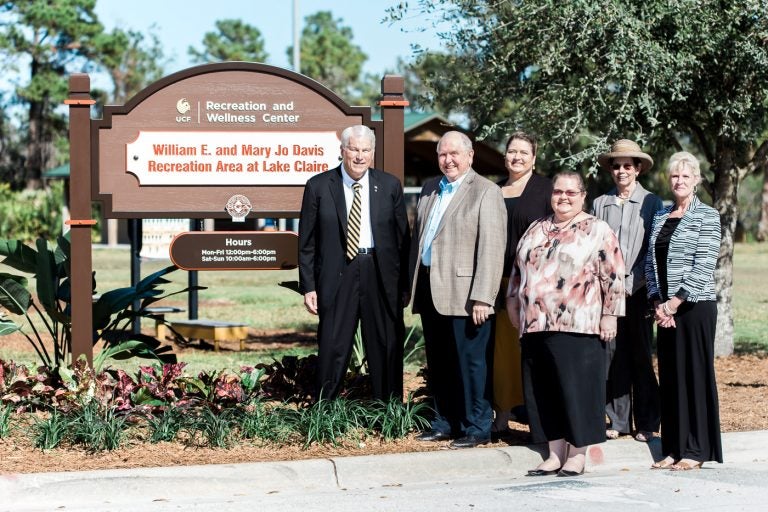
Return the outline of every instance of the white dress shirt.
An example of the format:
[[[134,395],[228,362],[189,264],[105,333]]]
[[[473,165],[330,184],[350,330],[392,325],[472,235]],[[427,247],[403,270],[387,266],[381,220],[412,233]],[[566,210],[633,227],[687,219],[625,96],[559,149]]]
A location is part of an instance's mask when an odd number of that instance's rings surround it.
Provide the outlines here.
[[[359,248],[371,248],[375,247],[371,228],[370,211],[370,199],[369,176],[367,171],[357,182],[363,186],[360,190],[361,196],[361,230],[359,242]],[[348,216],[351,209],[354,197],[354,192],[352,185],[356,182],[349,176],[342,163],[341,167],[346,207],[346,211]]]

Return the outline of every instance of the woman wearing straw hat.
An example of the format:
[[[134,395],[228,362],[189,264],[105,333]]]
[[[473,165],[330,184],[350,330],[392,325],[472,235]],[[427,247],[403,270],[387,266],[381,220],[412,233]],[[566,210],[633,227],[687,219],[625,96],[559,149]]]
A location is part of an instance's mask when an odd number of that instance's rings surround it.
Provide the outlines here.
[[[661,199],[644,188],[637,180],[638,175],[651,169],[654,161],[633,140],[621,139],[613,143],[609,152],[598,156],[599,165],[610,173],[615,185],[609,192],[595,199],[592,209],[594,215],[608,223],[618,237],[625,264],[626,316],[619,319],[616,340],[606,345],[607,362],[606,411],[610,424],[606,432],[607,439],[615,439],[632,431],[633,416],[636,430],[635,439],[642,442],[648,442],[659,429],[660,419],[658,386],[652,363],[652,318],[647,318],[648,304],[644,268],[651,225],[655,212],[663,207]]]

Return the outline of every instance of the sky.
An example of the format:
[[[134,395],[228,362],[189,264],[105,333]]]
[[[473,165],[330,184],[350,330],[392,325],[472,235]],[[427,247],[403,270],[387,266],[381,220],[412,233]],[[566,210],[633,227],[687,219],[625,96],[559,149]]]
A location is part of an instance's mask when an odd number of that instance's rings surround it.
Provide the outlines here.
[[[97,0],[96,13],[108,32],[116,26],[145,32],[154,24],[167,58],[173,59],[165,67],[167,74],[192,66],[187,50],[190,45],[201,49],[204,32],[215,31],[215,20],[232,18],[239,19],[260,29],[265,41],[265,48],[269,56],[268,64],[292,68],[285,50],[293,44],[293,0],[136,0]],[[363,71],[381,75],[386,69],[394,69],[398,56],[410,61],[412,42],[430,49],[439,49],[439,42],[435,30],[419,31],[420,20],[415,18],[392,25],[383,21],[388,7],[398,4],[398,0],[296,0],[299,8],[299,30],[304,27],[304,17],[322,10],[331,10],[334,19],[342,19],[342,25],[353,29],[353,42],[369,56]]]

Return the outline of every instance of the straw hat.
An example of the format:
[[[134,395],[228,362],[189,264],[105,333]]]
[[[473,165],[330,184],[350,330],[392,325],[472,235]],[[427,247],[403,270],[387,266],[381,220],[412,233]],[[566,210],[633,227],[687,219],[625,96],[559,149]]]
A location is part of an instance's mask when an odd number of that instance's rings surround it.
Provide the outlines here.
[[[626,139],[621,139],[614,142],[611,147],[609,152],[598,156],[598,162],[601,167],[606,170],[610,170],[611,159],[623,157],[626,158],[639,158],[643,163],[642,171],[647,171],[651,169],[653,165],[653,160],[650,155],[644,153],[636,142]]]

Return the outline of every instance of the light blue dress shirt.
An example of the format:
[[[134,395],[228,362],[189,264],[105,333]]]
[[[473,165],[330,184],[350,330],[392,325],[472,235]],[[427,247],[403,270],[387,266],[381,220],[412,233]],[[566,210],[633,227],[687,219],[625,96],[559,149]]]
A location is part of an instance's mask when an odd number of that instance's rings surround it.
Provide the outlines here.
[[[443,216],[456,192],[466,176],[466,173],[452,183],[444,176],[439,184],[440,192],[430,214],[425,235],[421,256],[423,266],[431,266],[431,249],[434,238]]]

